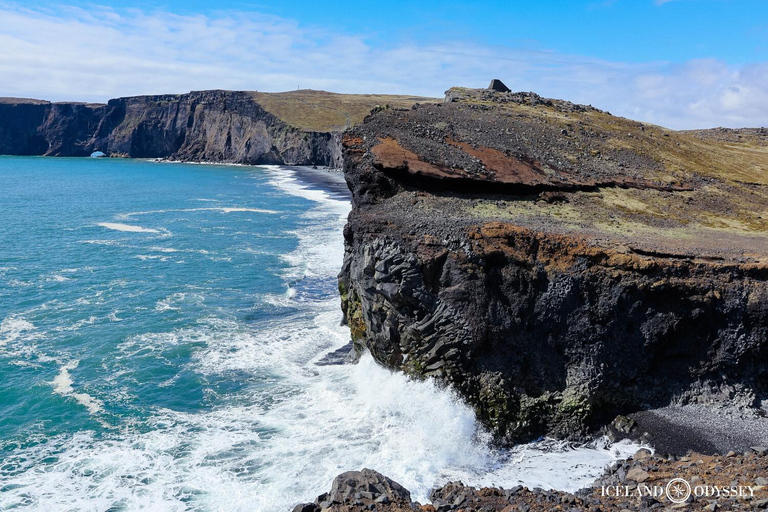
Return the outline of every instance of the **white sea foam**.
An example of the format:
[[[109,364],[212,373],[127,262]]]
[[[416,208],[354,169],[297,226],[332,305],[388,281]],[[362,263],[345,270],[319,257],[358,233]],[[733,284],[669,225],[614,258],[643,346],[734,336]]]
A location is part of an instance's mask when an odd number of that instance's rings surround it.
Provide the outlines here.
[[[349,201],[334,198],[326,191],[313,188],[302,183],[294,171],[266,165],[271,174],[270,184],[288,194],[303,198],[316,203],[315,207],[309,209],[300,216],[312,229],[300,229],[292,233],[300,239],[299,247],[294,251],[282,257],[290,266],[287,277],[291,279],[299,279],[305,277],[313,277],[332,276],[338,273],[344,252],[342,239],[339,235],[350,207]]]
[[[0,347],[10,342],[15,341],[26,334],[34,332],[36,328],[33,324],[20,315],[11,315],[3,319],[3,320],[0,324]]]
[[[458,479],[472,485],[525,485],[574,491],[588,483],[611,461],[634,451],[638,447],[624,444],[611,449],[601,446],[575,448],[551,441],[521,447],[509,453],[493,451],[487,444],[470,408],[430,381],[418,382],[379,367],[368,354],[356,365],[318,367],[313,364],[331,347],[345,341],[349,333],[337,325],[333,300],[314,305],[317,315],[292,317],[287,323],[254,330],[236,321],[211,318],[201,322],[200,328],[135,336],[125,350],[126,357],[135,357],[142,350],[160,350],[186,343],[205,344],[192,365],[205,376],[267,372],[278,386],[267,394],[256,388],[233,404],[191,414],[159,409],[148,432],[127,429],[118,436],[97,440],[88,433],[54,439],[25,451],[24,456],[39,461],[57,455],[42,471],[27,471],[13,477],[16,486],[0,497],[0,508],[30,498],[39,509],[107,509],[122,501],[129,509],[180,510],[283,511],[328,489],[333,478],[342,471],[371,467],[388,475],[412,490],[414,499],[425,501],[430,488]],[[69,372],[75,364],[63,366],[55,384],[58,393],[76,398]],[[77,401],[98,412],[86,394]]]
[[[190,294],[178,292],[179,293],[174,293],[156,302],[155,309],[158,311],[177,311],[181,310],[181,304],[186,301],[190,301],[199,302],[203,300],[202,296],[198,294]]]
[[[161,213],[180,212],[204,212],[213,211],[222,213],[247,212],[269,214],[276,214],[280,213],[279,211],[268,209],[250,207],[230,206],[222,206],[220,207],[206,207],[192,208],[170,209],[165,209],[141,211],[123,213],[116,215],[116,218],[123,220],[129,220],[134,217]]]
[[[123,242],[119,240],[108,240],[92,239],[84,240],[80,242],[93,245],[116,246],[124,246]]]
[[[88,432],[56,437],[6,456],[4,465],[19,468],[8,479],[0,472],[0,487],[12,482],[0,496],[0,510],[25,503],[38,510],[104,510],[112,508],[166,511],[209,510],[279,512],[328,490],[337,473],[369,466],[409,487],[414,498],[424,502],[431,488],[456,479],[471,485],[529,485],[573,491],[590,482],[607,464],[638,449],[630,444],[573,447],[552,441],[523,446],[508,452],[491,449],[470,408],[431,381],[413,381],[380,367],[366,354],[357,365],[317,366],[325,355],[349,341],[348,329],[339,325],[338,297],[297,302],[295,292],[304,276],[332,279],[340,265],[344,247],[339,234],[349,205],[301,185],[290,171],[274,171],[274,186],[309,199],[316,205],[302,215],[303,226],[296,232],[300,245],[288,259],[293,268],[285,275],[289,291],[263,299],[277,306],[289,306],[286,316],[249,323],[233,318],[207,317],[186,328],[132,335],[120,344],[116,363],[184,346],[194,348],[187,368],[205,380],[235,379],[259,383],[229,398],[217,400],[212,408],[191,412],[156,410],[147,428],[122,428],[119,434],[97,437]],[[57,393],[77,399],[70,373],[76,364],[63,365],[53,385]],[[192,297],[172,293],[155,306],[174,308]],[[80,403],[97,413],[102,404],[83,392]],[[165,387],[175,386],[175,377],[161,384]]]
[[[163,262],[167,262],[168,261],[168,257],[159,255],[136,255],[135,258],[144,261],[150,260],[150,261],[154,260]]]
[[[73,387],[73,379],[68,371],[76,369],[80,361],[76,360],[61,367],[58,374],[52,382],[55,393],[65,397],[71,397],[86,408],[90,414],[97,414],[103,410],[103,402],[93,397],[86,393],[76,392]]]
[[[8,285],[14,287],[23,288],[30,287],[35,285],[35,283],[29,281],[25,281],[17,279],[12,279],[8,281]]]
[[[87,318],[81,319],[75,322],[70,325],[63,325],[55,328],[52,330],[61,332],[68,331],[76,331],[80,329],[85,326],[92,325],[98,321],[98,317],[94,316],[90,316]]]
[[[156,229],[150,228],[145,228],[140,226],[118,223],[110,223],[105,222],[99,223],[97,225],[108,229],[125,232],[148,233],[160,233],[160,231]]]

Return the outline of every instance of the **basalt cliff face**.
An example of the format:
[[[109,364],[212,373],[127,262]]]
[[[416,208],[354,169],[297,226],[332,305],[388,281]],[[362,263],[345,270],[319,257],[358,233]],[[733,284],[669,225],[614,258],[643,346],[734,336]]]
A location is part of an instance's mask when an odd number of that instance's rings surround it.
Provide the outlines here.
[[[341,167],[340,132],[358,120],[379,103],[407,106],[422,98],[400,96],[344,95],[305,90],[278,94],[225,91],[205,91],[179,95],[138,96],[110,100],[107,104],[55,103],[34,100],[0,99],[0,154],[22,155],[87,156],[97,151],[113,156],[253,164],[326,165],[332,167]]]
[[[455,389],[503,442],[518,442],[546,434],[579,439],[621,414],[664,405],[721,401],[757,408],[768,389],[768,148],[764,132],[752,131],[743,143],[735,134],[681,133],[616,117],[594,108],[522,93],[451,89],[445,103],[378,112],[344,134],[344,172],[354,200],[345,233],[346,255],[339,281],[343,310],[357,349],[368,349],[380,363],[418,377],[433,377]]]

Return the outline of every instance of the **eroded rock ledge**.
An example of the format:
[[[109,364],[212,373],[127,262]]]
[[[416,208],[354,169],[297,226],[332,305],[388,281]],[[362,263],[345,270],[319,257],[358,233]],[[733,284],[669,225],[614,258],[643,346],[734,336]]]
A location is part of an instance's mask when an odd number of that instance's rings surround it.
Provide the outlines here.
[[[760,138],[744,142],[720,141],[618,118],[593,108],[529,94],[453,89],[444,104],[418,105],[409,110],[381,110],[344,135],[345,176],[353,195],[353,209],[345,229],[346,255],[339,281],[345,317],[358,350],[368,349],[380,363],[418,377],[434,377],[457,390],[501,441],[518,442],[544,435],[582,439],[620,414],[664,405],[728,400],[745,408],[758,407],[768,388],[768,153]]]

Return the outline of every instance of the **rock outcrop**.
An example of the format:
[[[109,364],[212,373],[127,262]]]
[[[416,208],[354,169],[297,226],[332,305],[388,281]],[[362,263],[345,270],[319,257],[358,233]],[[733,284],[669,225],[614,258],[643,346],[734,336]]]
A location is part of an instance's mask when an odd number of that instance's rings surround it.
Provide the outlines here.
[[[335,510],[340,512],[351,507],[373,510],[378,506],[388,506],[389,510],[397,511],[402,510],[411,511],[411,496],[409,491],[393,480],[371,469],[364,469],[360,471],[351,471],[340,474],[334,480],[330,493],[321,494],[313,503],[300,504],[293,508],[294,512],[319,512],[323,510]]]
[[[526,93],[503,93],[486,90],[451,89],[443,104],[379,111],[344,135],[345,176],[353,195],[353,209],[345,229],[346,255],[339,282],[343,309],[357,350],[369,350],[380,363],[418,377],[433,377],[457,390],[477,411],[479,417],[502,441],[518,443],[544,434],[580,439],[620,414],[660,406],[711,401],[733,401],[747,408],[759,405],[768,390],[768,156],[756,137],[745,143],[723,142],[618,118],[594,108]]]
[[[318,91],[300,91],[274,94],[215,90],[178,95],[141,96],[113,99],[106,104],[54,103],[34,100],[0,99],[0,154],[21,155],[84,156],[100,151],[109,156],[255,164],[319,165],[341,167],[341,131],[361,118],[381,101],[398,105],[409,105],[424,98],[397,96],[339,95]]]
[[[405,512],[413,510],[420,512],[500,512],[589,511],[668,510],[681,509],[693,511],[734,510],[755,510],[768,509],[768,480],[763,476],[768,464],[768,448],[757,446],[741,452],[730,452],[726,455],[705,455],[692,452],[680,457],[664,456],[642,449],[626,461],[618,461],[609,467],[603,475],[590,486],[573,493],[537,488],[532,489],[519,485],[502,488],[468,486],[461,482],[450,482],[431,491],[429,504],[409,503],[410,496],[399,499],[364,503],[356,499],[328,500],[328,493],[321,496],[325,501],[295,506],[294,512]],[[381,480],[387,478],[376,473]]]

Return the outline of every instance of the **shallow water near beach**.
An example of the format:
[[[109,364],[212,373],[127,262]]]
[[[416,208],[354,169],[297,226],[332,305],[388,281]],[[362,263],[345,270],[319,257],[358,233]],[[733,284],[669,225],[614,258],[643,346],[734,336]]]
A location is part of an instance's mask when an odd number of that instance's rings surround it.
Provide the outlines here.
[[[342,326],[336,280],[343,256],[342,228],[349,210],[349,198],[294,169],[177,164],[130,160],[0,157],[0,510],[233,510],[284,511],[325,491],[339,472],[369,467],[390,476],[412,491],[414,499],[425,501],[430,489],[450,481],[509,487],[519,484],[575,490],[591,482],[611,460],[634,453],[633,445],[574,447],[548,440],[503,452],[490,448],[470,409],[430,382],[415,382],[381,368],[367,355],[356,365],[320,365],[323,357],[348,343],[349,331]]]

